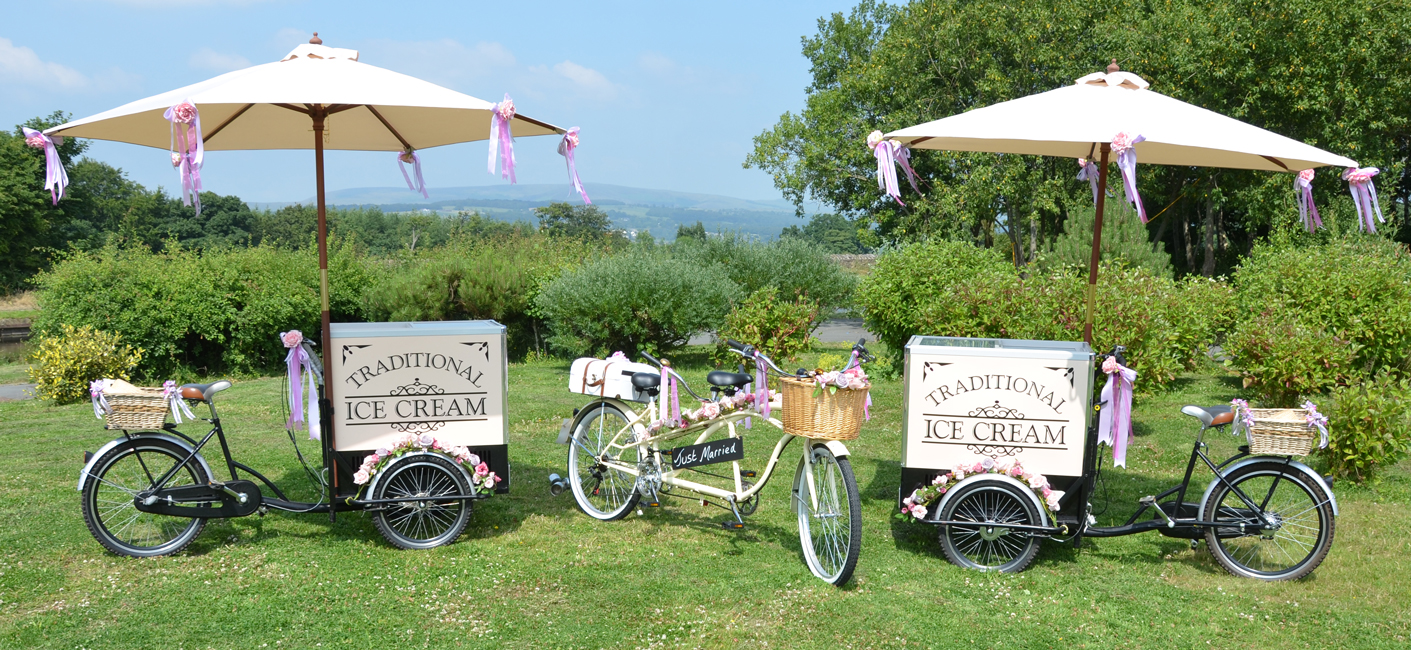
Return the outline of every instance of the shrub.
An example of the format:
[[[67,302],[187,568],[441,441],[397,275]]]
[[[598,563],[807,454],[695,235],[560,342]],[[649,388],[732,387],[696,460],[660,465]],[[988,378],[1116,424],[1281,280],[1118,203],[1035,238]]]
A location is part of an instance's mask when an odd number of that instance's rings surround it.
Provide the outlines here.
[[[142,359],[143,351],[124,344],[121,335],[97,330],[89,326],[75,327],[65,324],[60,326],[58,335],[40,337],[28,371],[36,385],[35,396],[62,404],[82,401],[89,397],[89,386],[92,381],[104,378],[129,379],[132,371]]]
[[[690,262],[641,251],[633,251],[622,255],[597,260],[561,276],[545,286],[535,301],[536,311],[545,318],[552,332],[549,342],[556,350],[575,356],[604,353],[620,350],[631,356],[643,350],[665,353],[685,345],[693,334],[719,328],[740,290],[719,265],[699,266]]]
[[[449,246],[391,269],[367,294],[368,314],[375,320],[408,321],[427,320],[493,319],[507,326],[508,345],[511,356],[518,358],[539,347],[537,334],[539,322],[531,313],[535,299],[544,285],[569,268],[594,255],[593,249],[579,240],[538,236],[514,236],[482,242],[475,246],[457,245]]]
[[[794,359],[799,353],[808,349],[811,335],[819,320],[819,304],[805,295],[798,295],[791,301],[781,299],[777,288],[765,287],[754,292],[734,307],[726,318],[724,326],[719,330],[719,341],[714,356],[717,364],[725,365],[739,358],[726,347],[723,340],[732,339],[754,346],[779,363]]]
[[[1364,482],[1369,479],[1380,469],[1404,457],[1411,446],[1411,380],[1394,377],[1384,371],[1366,383],[1337,388],[1332,391],[1333,405],[1329,411],[1330,425],[1330,442],[1327,448],[1318,452],[1327,459],[1333,476]]]
[[[1294,389],[1316,391],[1356,382],[1382,370],[1404,376],[1411,367],[1411,257],[1401,245],[1380,238],[1358,236],[1303,245],[1281,241],[1257,246],[1234,273],[1236,311],[1243,316],[1234,327],[1229,346],[1233,366],[1240,370],[1254,389],[1288,406],[1295,398]],[[1306,346],[1273,340],[1269,327],[1301,337]]]
[[[312,250],[290,251],[267,247],[197,252],[171,244],[160,254],[144,248],[108,248],[67,257],[36,278],[42,310],[33,327],[40,335],[57,333],[63,323],[117,333],[145,351],[136,375],[149,378],[229,371],[252,372],[277,369],[285,352],[276,335],[282,330],[299,329],[318,339],[320,317],[317,258]],[[364,262],[350,246],[337,245],[330,248],[330,303],[333,320],[361,320],[363,290],[370,282]]]
[[[837,308],[849,305],[856,279],[841,268],[823,248],[804,240],[789,238],[763,243],[748,240],[730,232],[699,239],[692,237],[679,238],[670,248],[670,256],[701,266],[719,265],[747,296],[764,287],[776,287],[783,296],[806,295],[819,303],[822,316],[826,318]]]
[[[876,268],[859,286],[858,301],[864,308],[869,327],[893,352],[893,368],[899,370],[904,346],[912,335],[1081,341],[1086,305],[1086,275],[1064,270],[1024,278],[997,252],[957,242],[934,241],[906,246],[880,257]],[[1140,374],[1138,389],[1147,391],[1168,385],[1180,371],[1192,368],[1228,323],[1228,291],[1222,293],[1219,282],[1201,281],[1176,282],[1143,269],[1106,264],[1100,269],[1094,320],[1094,350],[1103,351],[1120,344],[1128,347],[1128,359]]]

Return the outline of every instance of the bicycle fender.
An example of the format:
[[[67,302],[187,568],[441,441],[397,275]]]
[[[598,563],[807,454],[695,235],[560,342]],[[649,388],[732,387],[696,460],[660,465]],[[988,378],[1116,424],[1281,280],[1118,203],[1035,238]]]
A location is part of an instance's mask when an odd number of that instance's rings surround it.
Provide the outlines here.
[[[850,453],[846,446],[840,441],[832,440],[823,441],[823,443],[835,457],[841,458],[848,457]]]
[[[1339,508],[1334,494],[1324,482],[1322,477],[1305,464],[1295,461],[1289,461],[1288,467],[1304,475],[1327,496],[1333,508],[1334,516],[1339,516]],[[1283,458],[1272,456],[1251,456],[1235,463],[1224,471],[1224,475],[1228,475],[1245,466],[1259,462],[1272,462],[1283,464]],[[1199,516],[1200,520],[1211,521],[1206,517],[1205,505],[1220,479],[1212,479],[1201,499],[1201,511]]]
[[[986,473],[984,474],[973,474],[947,489],[946,493],[938,503],[932,515],[932,519],[938,518],[951,498],[958,492],[961,487],[973,482],[990,481],[1004,482],[1020,489],[1021,493],[1027,496],[1040,514],[1038,525],[1055,525],[1050,519],[1048,511],[1045,505],[1038,497],[1030,486],[1012,477],[1002,474]]]
[[[373,476],[366,488],[367,495],[376,494],[376,489],[382,476],[386,475],[393,466],[408,459],[420,456],[436,456],[448,461],[460,470],[468,485],[472,486],[473,493],[475,484],[472,476],[463,465],[447,454],[431,451],[420,451],[397,456]]]
[[[167,434],[155,433],[135,435],[131,439],[121,438],[110,441],[101,447],[92,456],[81,471],[77,486],[77,491],[83,491],[91,469],[104,454],[121,444],[153,439],[158,439],[173,443],[188,453],[193,451],[192,446],[184,440]],[[214,479],[215,475],[202,455],[196,454],[195,458],[206,472],[207,478]]]

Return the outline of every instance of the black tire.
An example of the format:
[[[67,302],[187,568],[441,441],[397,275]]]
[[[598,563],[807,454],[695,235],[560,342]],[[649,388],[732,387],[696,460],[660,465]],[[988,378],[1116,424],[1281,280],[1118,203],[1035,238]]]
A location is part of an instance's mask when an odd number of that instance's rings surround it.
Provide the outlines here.
[[[153,482],[186,459],[189,452],[176,444],[162,439],[139,439],[118,445],[103,454],[93,466],[82,493],[82,511],[87,528],[101,545],[115,554],[132,557],[149,557],[173,554],[180,551],[199,535],[207,520],[141,512],[135,508],[134,499],[137,493],[151,488]],[[193,458],[181,468],[166,485],[170,487],[209,484],[209,478],[203,466]]]
[[[817,577],[833,585],[844,585],[852,576],[858,560],[862,535],[860,495],[849,459],[836,457],[825,444],[811,444],[806,456],[800,460],[792,491],[804,559],[811,572]],[[811,471],[818,500],[816,509],[806,484]]]
[[[945,555],[950,562],[959,566],[978,570],[1017,573],[1028,567],[1037,554],[1041,539],[1030,532],[983,524],[1004,523],[1039,526],[1043,523],[1042,514],[1029,495],[1022,493],[1020,488],[1003,481],[980,479],[961,487],[937,514],[939,521],[976,521],[976,525],[949,525],[940,527],[939,537]]]
[[[638,503],[640,496],[636,489],[636,476],[607,467],[597,460],[605,454],[621,454],[624,450],[607,448],[611,440],[628,422],[628,418],[617,408],[607,403],[597,403],[584,408],[575,424],[567,455],[567,471],[571,490],[578,505],[585,514],[603,521],[617,520],[627,515]],[[634,462],[640,462],[643,456],[640,446],[635,453],[625,452]],[[630,443],[636,439],[630,432],[621,442]]]
[[[430,453],[403,456],[386,468],[370,496],[372,500],[395,499],[402,497],[448,497],[443,500],[406,502],[385,504],[372,511],[373,523],[388,542],[402,549],[428,549],[447,544],[455,540],[464,529],[472,510],[471,501],[459,496],[470,494],[470,486],[461,468],[446,458]]]
[[[1243,466],[1228,476],[1229,483],[1264,509],[1267,519],[1262,521],[1226,483],[1217,483],[1207,500],[1202,511],[1208,521],[1248,523],[1246,531],[1231,527],[1211,527],[1205,533],[1208,551],[1220,565],[1234,575],[1270,581],[1299,579],[1312,572],[1326,557],[1334,538],[1335,520],[1330,498],[1325,487],[1299,472],[1286,469],[1281,461],[1272,460]]]

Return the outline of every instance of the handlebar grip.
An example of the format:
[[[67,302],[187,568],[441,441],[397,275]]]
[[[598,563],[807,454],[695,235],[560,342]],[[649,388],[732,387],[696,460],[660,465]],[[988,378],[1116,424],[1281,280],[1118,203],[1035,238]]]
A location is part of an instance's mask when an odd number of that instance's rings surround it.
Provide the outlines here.
[[[726,345],[738,351],[744,352],[748,347],[744,344],[738,341],[731,339],[726,339]]]

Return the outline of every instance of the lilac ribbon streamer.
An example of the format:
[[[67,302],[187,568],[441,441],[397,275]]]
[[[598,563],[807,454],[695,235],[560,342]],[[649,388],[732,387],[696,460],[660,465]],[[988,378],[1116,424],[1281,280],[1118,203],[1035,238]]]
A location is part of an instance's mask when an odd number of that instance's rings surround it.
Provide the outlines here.
[[[1080,171],[1075,180],[1085,180],[1089,182],[1093,196],[1094,206],[1096,206],[1099,192],[1098,181],[1099,183],[1099,172],[1097,163],[1081,158],[1079,158]]]
[[[429,198],[422,173],[419,157],[415,151],[409,149],[397,155],[398,157],[399,167],[409,188],[413,191],[421,193],[424,198]],[[406,168],[408,162],[412,164],[413,172],[410,176]],[[413,182],[413,175],[415,179]]]
[[[196,418],[194,414],[181,396],[180,391],[174,380],[166,380],[163,385],[163,395],[168,404],[176,424],[183,424],[182,414],[184,413],[186,417],[194,422]]]
[[[1129,136],[1120,132],[1113,138],[1112,151],[1117,153],[1117,163],[1123,177],[1124,185],[1124,191],[1129,202],[1133,203],[1143,224],[1149,221],[1137,190],[1136,179],[1136,171],[1137,157],[1135,149],[1135,145],[1145,140],[1143,135]]]
[[[851,355],[849,362],[841,372],[845,372],[855,366],[860,365],[859,360],[859,354],[855,349]],[[864,415],[865,421],[870,421],[870,407],[872,403],[871,395],[869,390],[864,402]]]
[[[916,174],[909,163],[911,152],[909,148],[900,145],[900,143],[896,143],[898,148],[896,159],[906,173],[907,179],[914,192],[919,195],[921,193],[917,185]]]
[[[502,178],[508,178],[512,184],[516,184],[512,131],[510,123],[515,113],[514,104],[509,95],[505,94],[503,102],[494,105],[492,112],[491,130],[489,144],[488,170],[491,175],[495,175],[497,159],[500,163]]]
[[[289,387],[290,416],[286,423],[286,428],[291,430],[307,424],[310,440],[320,440],[318,427],[320,420],[315,374],[315,365],[306,343],[301,343],[291,348],[285,360],[287,368]],[[305,419],[303,393],[305,377],[307,380],[308,417]]]
[[[57,143],[51,138],[38,131],[26,127],[22,127],[26,142],[31,147],[44,149],[46,167],[45,172],[45,183],[44,187],[50,191],[53,205],[57,205],[58,200],[64,196],[66,187],[69,181],[56,147]]]
[[[1125,467],[1127,446],[1132,434],[1131,409],[1134,382],[1137,375],[1136,371],[1118,364],[1115,370],[1109,373],[1108,381],[1101,392],[1100,399],[1102,403],[1098,425],[1098,444],[1109,444],[1113,448],[1114,466]]]
[[[1300,172],[1295,177],[1296,201],[1298,205],[1301,221],[1310,234],[1317,229],[1323,227],[1320,216],[1313,199],[1311,181],[1314,176],[1314,169],[1308,169]]]
[[[877,168],[879,188],[884,190],[887,195],[892,197],[899,205],[905,205],[900,196],[895,166],[902,146],[899,142],[892,140],[884,140],[877,143],[872,149],[877,162]]]
[[[768,418],[771,412],[769,397],[768,380],[767,368],[760,354],[756,351],[754,354],[754,359],[756,370],[756,385],[755,406],[756,410],[760,412],[763,417]]]
[[[1375,187],[1372,181],[1373,177],[1379,174],[1379,169],[1374,167],[1367,168],[1349,168],[1343,172],[1342,178],[1349,182],[1350,191],[1353,197],[1359,221],[1359,227],[1366,232],[1375,233],[1376,229],[1372,218],[1375,212],[1378,221],[1385,223],[1380,209]]]
[[[104,392],[112,381],[108,379],[93,380],[90,384],[90,395],[96,419],[102,419],[104,415],[112,412],[111,406],[107,403]]]
[[[1328,424],[1328,420],[1325,416],[1318,412],[1317,407],[1310,401],[1305,401],[1301,406],[1306,412],[1306,422],[1310,428],[1317,428],[1320,432],[1320,449],[1326,448],[1329,442],[1329,436],[1327,428]]]
[[[675,376],[668,367],[663,369],[664,374],[666,374],[669,388],[670,406],[670,410],[668,414],[672,422],[673,429],[683,425],[679,403],[677,387]]]
[[[179,171],[183,192],[183,205],[193,206],[198,216],[201,210],[199,193],[202,189],[200,170],[203,165],[204,155],[204,147],[199,112],[193,103],[188,100],[168,108],[163,117],[171,123],[171,135],[172,163]]]
[[[585,204],[591,205],[591,201],[586,193],[576,170],[575,151],[579,143],[579,127],[575,126],[567,131],[558,146],[558,153],[564,156],[573,187],[579,192]]]

